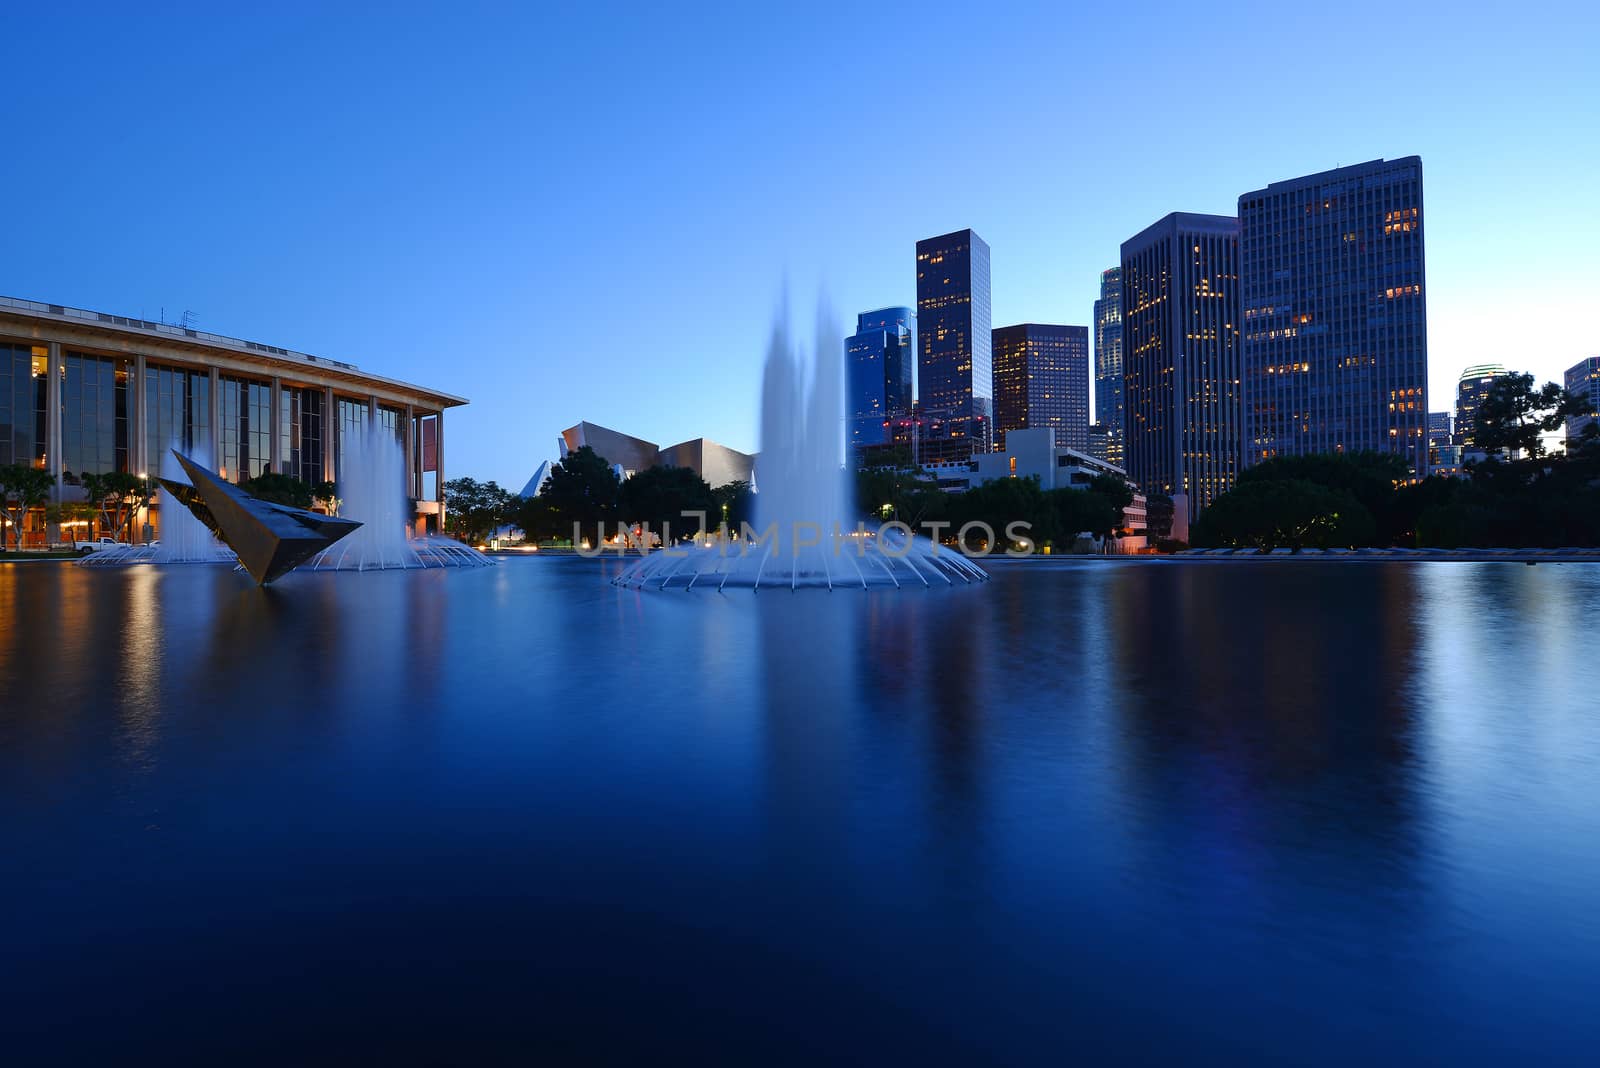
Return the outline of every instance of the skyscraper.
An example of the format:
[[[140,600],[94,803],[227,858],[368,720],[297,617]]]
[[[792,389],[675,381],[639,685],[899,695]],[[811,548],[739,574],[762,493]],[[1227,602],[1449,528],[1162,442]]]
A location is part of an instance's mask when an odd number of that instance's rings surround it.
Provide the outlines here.
[[[1089,371],[1088,328],[1084,326],[1021,324],[993,330],[992,340],[996,442],[1002,442],[1004,434],[1013,429],[1053,428],[1055,447],[1088,450],[1089,410]]]
[[[1566,422],[1566,433],[1569,440],[1576,441],[1583,433],[1585,427],[1600,422],[1600,357],[1589,357],[1570,368],[1564,373],[1564,387],[1568,393],[1587,398],[1588,410],[1586,415],[1568,418]]]
[[[1364,450],[1401,453],[1417,478],[1427,472],[1427,348],[1424,285],[1423,190],[1421,160],[1413,156],[1392,161],[1378,160],[1275,183],[1239,197],[1246,464],[1273,457]]]
[[[973,451],[986,451],[993,417],[991,352],[990,249],[970,228],[917,242],[918,403],[928,415],[972,421]]]
[[[889,440],[888,421],[909,414],[912,405],[915,317],[908,307],[892,307],[859,314],[855,333],[846,339],[847,381],[847,443],[849,456],[868,446],[886,444]]]
[[[1094,302],[1094,338],[1095,372],[1094,414],[1096,422],[1105,426],[1105,461],[1119,466],[1123,463],[1124,417],[1123,325],[1121,307],[1121,267],[1113,267],[1102,272],[1100,298]]]
[[[1483,364],[1468,367],[1462,373],[1458,381],[1456,396],[1456,409],[1454,435],[1456,444],[1469,451],[1476,448],[1475,436],[1478,408],[1493,380],[1508,373],[1502,364]]]
[[[1187,496],[1187,518],[1192,520],[1209,502],[1232,486],[1240,468],[1242,439],[1239,388],[1239,230],[1237,218],[1173,212],[1121,245],[1126,470],[1145,492]]]

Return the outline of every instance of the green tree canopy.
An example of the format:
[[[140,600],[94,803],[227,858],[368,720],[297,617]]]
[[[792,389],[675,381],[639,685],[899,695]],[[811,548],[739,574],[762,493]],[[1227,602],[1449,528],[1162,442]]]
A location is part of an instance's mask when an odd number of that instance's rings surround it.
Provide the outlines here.
[[[1375,535],[1375,523],[1370,512],[1347,490],[1330,488],[1304,479],[1243,480],[1232,490],[1218,497],[1205,509],[1191,530],[1191,543],[1197,546],[1270,549],[1281,548],[1356,546],[1370,544]]]
[[[1588,409],[1587,400],[1575,394],[1568,394],[1560,384],[1552,382],[1536,388],[1533,375],[1526,373],[1513,373],[1497,377],[1490,383],[1477,408],[1474,445],[1493,458],[1520,454],[1520,458],[1537,460],[1546,455],[1542,436],[1563,430],[1566,418],[1585,414]]]
[[[293,476],[269,471],[240,483],[239,488],[250,495],[259,499],[296,508],[311,509],[314,497],[312,486]]]
[[[30,509],[46,504],[55,483],[53,475],[44,469],[22,464],[0,465],[0,508],[11,521],[10,529],[16,548],[21,549],[24,526]],[[5,551],[4,536],[0,533],[0,551]]]
[[[612,524],[617,521],[619,485],[609,463],[589,446],[583,446],[556,464],[537,497],[522,501],[515,509],[515,523],[532,539],[571,539],[576,529],[579,538],[589,537],[598,545],[600,523]]]
[[[494,481],[480,482],[469,477],[446,481],[445,486],[447,532],[472,545],[486,540],[497,528],[514,521],[521,500]]]
[[[669,534],[675,540],[703,529],[714,529],[720,520],[720,506],[709,485],[689,467],[652,466],[626,479],[619,488],[617,497],[619,518],[626,524],[646,524],[651,532],[664,538]],[[686,513],[699,513],[701,518],[686,517]]]

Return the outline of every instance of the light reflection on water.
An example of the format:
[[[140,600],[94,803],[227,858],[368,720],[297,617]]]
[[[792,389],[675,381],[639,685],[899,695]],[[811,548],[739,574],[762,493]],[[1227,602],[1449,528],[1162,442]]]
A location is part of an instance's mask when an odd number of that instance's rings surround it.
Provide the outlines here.
[[[483,571],[296,576],[263,591],[223,568],[0,567],[0,938],[11,960],[0,987],[28,1042],[71,1062],[182,1038],[187,1053],[226,1056],[263,1003],[284,1022],[256,1055],[322,1054],[628,1056],[686,1046],[784,1059],[878,1057],[939,1060],[1260,1055],[1333,1062],[1409,1048],[1444,1057],[1568,1056],[1599,1037],[1589,1012],[1600,942],[1600,723],[1589,620],[1600,606],[1600,566],[1468,564],[1000,562],[988,587],[944,592],[643,594],[606,585],[615,564],[539,558]],[[92,1007],[118,1015],[114,1032],[68,1026]]]

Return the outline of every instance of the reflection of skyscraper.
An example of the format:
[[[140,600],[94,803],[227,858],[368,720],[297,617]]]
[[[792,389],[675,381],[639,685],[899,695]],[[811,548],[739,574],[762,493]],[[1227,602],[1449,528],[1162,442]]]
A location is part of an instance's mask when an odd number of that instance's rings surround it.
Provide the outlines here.
[[[1089,413],[1088,328],[1081,326],[1022,324],[993,330],[993,345],[996,442],[1002,441],[1004,434],[1013,429],[1050,428],[1055,431],[1054,441],[1057,448],[1087,449]]]
[[[889,439],[886,422],[909,414],[912,404],[915,319],[909,308],[891,307],[860,314],[855,334],[846,339],[847,380],[847,444],[852,452],[866,446],[885,444]]]
[[[918,403],[927,414],[981,419],[986,430],[993,417],[991,349],[990,252],[986,243],[969,228],[917,242]],[[987,450],[988,443],[974,434],[973,451]]]
[[[1499,364],[1484,364],[1467,367],[1458,379],[1454,435],[1456,444],[1468,450],[1475,448],[1475,436],[1478,408],[1494,379],[1507,373],[1506,368]]]
[[[1186,494],[1190,521],[1213,499],[1232,487],[1240,465],[1241,441],[1238,332],[1239,312],[1239,231],[1237,218],[1173,212],[1145,229],[1121,246],[1126,471],[1146,493]]]
[[[1415,156],[1389,161],[1379,160],[1279,182],[1242,194],[1238,200],[1243,314],[1244,462],[1252,464],[1271,457],[1368,450],[1401,454],[1418,477],[1427,472],[1427,363],[1421,161]]]
[[[1564,376],[1564,387],[1569,394],[1576,394],[1588,400],[1587,415],[1568,418],[1566,422],[1566,436],[1572,440],[1579,439],[1586,427],[1600,422],[1600,357],[1589,357],[1568,369]]]
[[[1094,417],[1105,429],[1104,441],[1105,455],[1100,458],[1118,466],[1123,465],[1124,415],[1123,343],[1123,324],[1121,306],[1121,267],[1113,267],[1101,273],[1101,296],[1094,304],[1094,339],[1095,373]]]

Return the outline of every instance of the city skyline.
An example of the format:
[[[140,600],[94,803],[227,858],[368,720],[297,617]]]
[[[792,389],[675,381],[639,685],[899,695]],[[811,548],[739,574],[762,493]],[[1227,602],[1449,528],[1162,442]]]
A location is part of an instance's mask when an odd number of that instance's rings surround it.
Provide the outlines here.
[[[907,252],[918,238],[971,226],[992,246],[993,322],[1089,322],[1101,275],[1129,233],[1172,210],[1231,214],[1240,191],[1369,159],[1421,155],[1428,172],[1428,396],[1441,408],[1463,366],[1505,359],[1549,382],[1598,349],[1584,316],[1543,314],[1548,307],[1583,308],[1598,283],[1591,255],[1600,227],[1585,205],[1600,146],[1573,134],[1600,108],[1600,79],[1580,73],[1600,15],[1574,4],[1546,18],[1490,21],[1427,5],[1401,11],[1357,4],[1334,23],[1291,11],[1270,25],[1229,13],[1155,8],[1141,21],[1141,65],[1159,72],[1198,48],[1240,56],[1265,53],[1287,37],[1318,41],[1274,93],[1219,82],[1215,122],[1171,127],[1173,166],[1106,166],[1125,145],[1123,130],[1083,103],[1127,70],[1116,51],[1086,52],[1051,76],[1010,62],[1011,23],[888,6],[861,14],[778,13],[758,29],[710,14],[509,13],[496,18],[374,20],[287,7],[269,17],[182,19],[185,63],[125,72],[126,54],[171,52],[174,20],[76,8],[71,19],[33,12],[9,31],[18,53],[53,54],[63,38],[74,46],[12,90],[37,164],[12,170],[14,254],[0,270],[0,293],[176,323],[191,310],[202,329],[320,354],[405,380],[436,381],[458,360],[482,360],[496,372],[452,427],[456,467],[519,486],[573,410],[668,441],[696,432],[753,451],[761,358],[787,290],[796,309],[825,294],[842,338],[857,311],[915,302]],[[1030,143],[1028,167],[998,166],[994,152],[902,153],[884,168],[838,167],[881,151],[883,126],[917,115],[921,91],[896,69],[858,70],[846,84],[793,76],[800,64],[849,35],[891,34],[913,55],[960,27],[972,74],[941,119],[992,144]],[[1034,29],[1061,45],[1115,34],[1113,12],[1039,12]],[[1379,79],[1351,79],[1345,57],[1369,49],[1373,24],[1406,41],[1406,59]],[[1129,87],[1128,113],[1161,107],[1178,82],[1161,73]],[[507,447],[505,426],[534,428],[526,453]],[[87,130],[95,159],[118,159],[116,172],[80,165]],[[426,62],[443,51],[461,58],[454,66]]]

